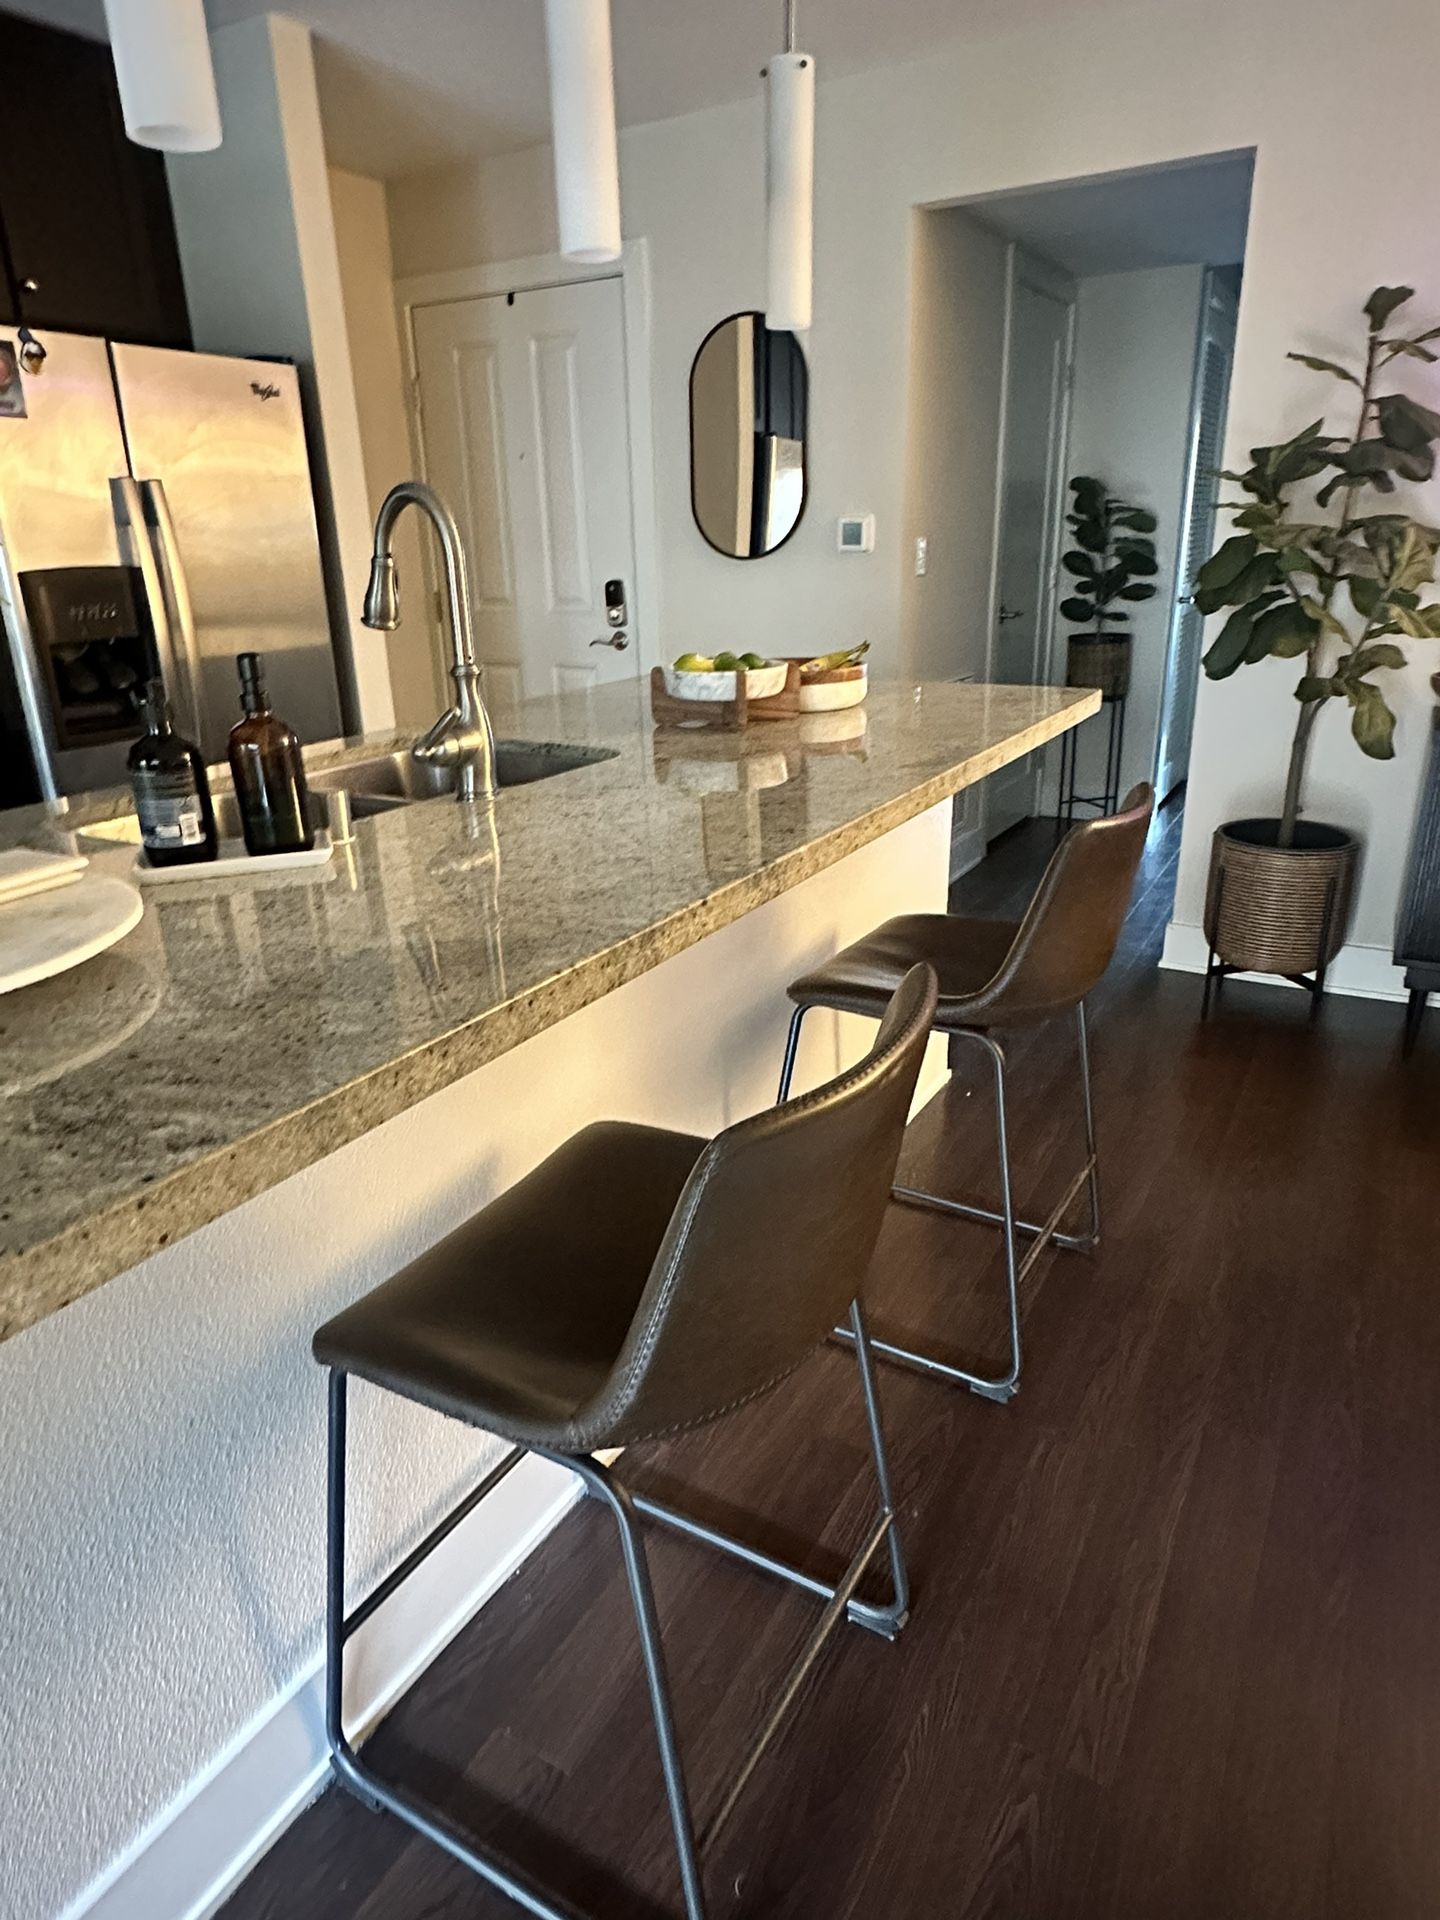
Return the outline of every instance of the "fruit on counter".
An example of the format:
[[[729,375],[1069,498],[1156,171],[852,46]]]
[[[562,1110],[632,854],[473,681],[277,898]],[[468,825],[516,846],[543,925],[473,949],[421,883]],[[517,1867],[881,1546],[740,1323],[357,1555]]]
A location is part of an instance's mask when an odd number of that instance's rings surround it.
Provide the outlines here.
[[[776,663],[752,651],[739,655],[727,650],[710,657],[691,652],[681,654],[674,662],[674,670],[682,672],[742,672],[763,669]]]
[[[867,639],[856,646],[813,658],[804,662],[801,667],[802,675],[811,675],[860,665],[869,650],[870,643]]]

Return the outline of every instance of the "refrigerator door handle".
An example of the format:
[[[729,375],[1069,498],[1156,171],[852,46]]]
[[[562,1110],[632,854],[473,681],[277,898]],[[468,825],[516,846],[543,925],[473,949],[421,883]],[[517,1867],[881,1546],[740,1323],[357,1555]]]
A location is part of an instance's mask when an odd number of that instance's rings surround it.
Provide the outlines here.
[[[145,522],[158,572],[171,639],[171,647],[183,691],[177,690],[177,716],[183,716],[184,730],[193,741],[202,743],[202,721],[199,651],[192,602],[163,481],[145,478],[137,483]]]
[[[163,589],[154,549],[147,529],[139,486],[129,474],[111,477],[109,483],[113,515],[123,561],[137,570],[152,629],[161,675],[181,725],[188,732],[189,681],[176,657],[168,601]]]
[[[46,691],[18,573],[13,563],[3,527],[0,523],[0,652],[4,652],[7,628],[12,669],[42,801],[49,806],[64,805],[56,769],[58,746],[50,699]]]

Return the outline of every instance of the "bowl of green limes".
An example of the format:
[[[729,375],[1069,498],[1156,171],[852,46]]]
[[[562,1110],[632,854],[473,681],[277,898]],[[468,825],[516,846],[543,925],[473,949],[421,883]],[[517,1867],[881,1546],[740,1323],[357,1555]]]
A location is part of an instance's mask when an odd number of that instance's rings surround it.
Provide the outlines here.
[[[736,699],[741,683],[749,700],[769,697],[782,691],[786,684],[788,669],[786,661],[774,662],[754,652],[741,654],[725,651],[711,657],[692,652],[683,653],[663,669],[666,691],[673,698],[696,701],[718,702]]]

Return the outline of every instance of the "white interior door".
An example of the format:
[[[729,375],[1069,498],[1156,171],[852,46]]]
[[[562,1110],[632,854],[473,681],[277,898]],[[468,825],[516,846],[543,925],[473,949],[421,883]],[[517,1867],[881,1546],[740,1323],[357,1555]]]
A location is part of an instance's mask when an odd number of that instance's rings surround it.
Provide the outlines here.
[[[1206,296],[1193,401],[1181,544],[1176,573],[1176,602],[1172,618],[1154,780],[1157,797],[1162,803],[1187,778],[1205,622],[1192,599],[1194,573],[1209,554],[1213,542],[1231,367],[1233,359],[1237,309],[1234,288],[1212,275]]]
[[[414,327],[426,476],[457,513],[470,557],[476,636],[491,704],[502,727],[521,699],[635,676],[640,665],[632,614],[634,558],[621,282],[608,279],[434,304],[415,310]],[[617,629],[606,620],[606,583],[621,581],[628,619]]]
[[[1068,408],[1072,302],[1027,281],[1018,271],[1012,289],[1001,467],[1001,508],[996,612],[988,678],[1000,683],[1037,684],[1047,681],[1054,608],[1054,583]],[[987,783],[986,838],[991,840],[1036,812],[1041,756],[1037,752],[1001,771]]]

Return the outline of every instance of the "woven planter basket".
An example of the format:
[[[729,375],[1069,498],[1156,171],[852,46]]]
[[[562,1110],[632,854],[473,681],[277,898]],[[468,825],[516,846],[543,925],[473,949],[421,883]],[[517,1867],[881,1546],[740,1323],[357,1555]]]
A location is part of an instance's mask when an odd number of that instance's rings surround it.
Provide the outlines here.
[[[1072,687],[1098,689],[1106,701],[1123,699],[1128,696],[1131,668],[1131,641],[1129,636],[1100,640],[1085,639],[1073,636],[1069,639],[1067,661],[1067,684]]]
[[[1301,821],[1293,848],[1278,848],[1278,819],[1231,821],[1214,833],[1204,921],[1207,939],[1221,961],[1239,970],[1292,976],[1312,973],[1328,965],[1345,941],[1352,908],[1359,842],[1342,828]]]

